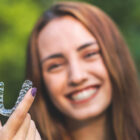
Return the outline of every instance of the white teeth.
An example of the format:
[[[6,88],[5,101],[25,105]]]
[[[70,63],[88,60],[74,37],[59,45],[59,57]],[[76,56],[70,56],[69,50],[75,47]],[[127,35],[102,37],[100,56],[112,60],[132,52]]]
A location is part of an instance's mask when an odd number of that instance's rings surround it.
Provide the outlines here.
[[[94,95],[97,89],[89,89],[84,91],[83,91],[77,94],[72,95],[72,99],[76,101],[77,101],[89,98],[91,95],[92,97],[93,93]]]

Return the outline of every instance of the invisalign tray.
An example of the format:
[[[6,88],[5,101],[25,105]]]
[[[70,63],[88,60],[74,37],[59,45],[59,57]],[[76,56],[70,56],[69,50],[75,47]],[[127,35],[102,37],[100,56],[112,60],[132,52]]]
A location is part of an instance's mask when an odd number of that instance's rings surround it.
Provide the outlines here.
[[[19,94],[19,97],[18,97],[14,107],[11,109],[5,109],[4,104],[3,98],[4,90],[4,83],[2,82],[0,82],[0,113],[1,115],[9,117],[14,111],[18,105],[22,100],[29,89],[32,88],[32,82],[30,80],[26,80],[23,84]]]

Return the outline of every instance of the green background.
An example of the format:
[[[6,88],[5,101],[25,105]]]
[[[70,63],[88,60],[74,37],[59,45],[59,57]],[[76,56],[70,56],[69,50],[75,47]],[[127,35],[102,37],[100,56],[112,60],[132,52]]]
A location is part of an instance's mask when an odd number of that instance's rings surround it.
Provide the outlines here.
[[[49,7],[54,3],[60,1],[58,0],[4,0],[0,0],[0,81],[3,81],[5,84],[5,96],[4,94],[5,105],[7,108],[13,106],[18,94],[24,79],[25,64],[26,50],[28,39],[34,25],[41,14],[45,10]],[[139,75],[140,77],[140,44],[140,0],[88,0],[84,2],[88,2],[95,5],[96,5],[105,11],[109,15],[110,15],[116,23],[120,29],[125,38],[135,62]]]

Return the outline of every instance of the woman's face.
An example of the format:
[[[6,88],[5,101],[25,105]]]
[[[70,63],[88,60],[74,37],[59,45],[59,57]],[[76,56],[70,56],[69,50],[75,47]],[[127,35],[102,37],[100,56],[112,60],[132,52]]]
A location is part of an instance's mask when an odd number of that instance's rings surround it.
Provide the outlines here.
[[[112,90],[110,81],[108,73],[103,61],[102,57],[100,53],[100,48],[96,40],[86,28],[77,20],[69,16],[58,18],[53,20],[43,28],[39,35],[38,40],[38,44],[41,62],[42,64],[42,71],[45,84],[49,92],[50,97],[55,106],[64,114],[70,117],[75,119],[80,120],[86,119],[92,117],[96,117],[105,111],[111,102],[112,94]]]

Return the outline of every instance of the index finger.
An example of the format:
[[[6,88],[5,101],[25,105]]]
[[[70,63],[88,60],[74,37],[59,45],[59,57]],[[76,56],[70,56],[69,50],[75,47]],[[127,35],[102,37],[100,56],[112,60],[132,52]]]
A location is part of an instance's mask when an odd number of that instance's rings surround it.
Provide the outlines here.
[[[4,125],[3,129],[6,131],[8,131],[8,133],[7,134],[11,136],[9,137],[13,137],[16,133],[20,127],[24,120],[28,111],[30,108],[32,104],[37,90],[36,88],[31,88],[33,89],[29,89],[29,90],[26,94],[23,99],[19,104],[16,109],[12,114],[5,125]]]

